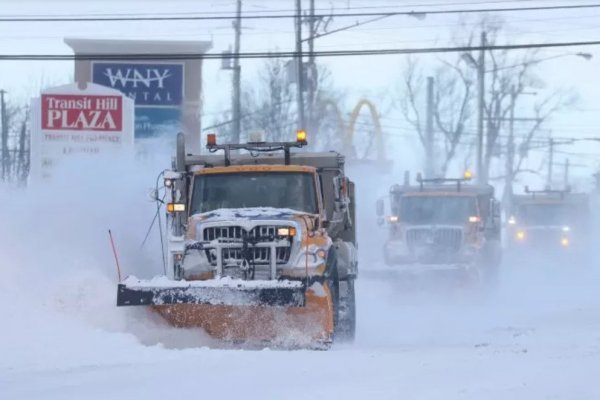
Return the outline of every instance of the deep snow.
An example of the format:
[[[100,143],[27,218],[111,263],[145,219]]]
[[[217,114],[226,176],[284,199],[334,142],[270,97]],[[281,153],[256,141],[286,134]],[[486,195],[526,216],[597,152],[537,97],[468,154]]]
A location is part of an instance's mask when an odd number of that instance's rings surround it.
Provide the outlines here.
[[[0,399],[163,399],[167,397],[275,398],[298,399],[315,398],[508,399],[597,399],[600,393],[595,381],[600,361],[600,278],[594,268],[575,259],[571,264],[555,265],[551,259],[537,265],[522,263],[505,267],[498,288],[487,292],[427,283],[424,279],[409,280],[381,265],[380,232],[374,223],[373,195],[385,192],[386,185],[375,185],[370,171],[355,171],[360,192],[361,274],[357,284],[358,328],[355,344],[335,344],[330,351],[237,350],[208,338],[199,331],[173,329],[141,308],[115,308],[116,273],[106,230],[112,228],[125,272],[148,277],[162,272],[156,232],[144,248],[140,246],[155,209],[145,194],[154,181],[161,159],[142,162],[78,165],[77,172],[47,188],[29,188],[26,192],[0,188],[0,250],[2,254],[0,292],[2,328],[0,332]],[[104,171],[90,176],[83,171]]]

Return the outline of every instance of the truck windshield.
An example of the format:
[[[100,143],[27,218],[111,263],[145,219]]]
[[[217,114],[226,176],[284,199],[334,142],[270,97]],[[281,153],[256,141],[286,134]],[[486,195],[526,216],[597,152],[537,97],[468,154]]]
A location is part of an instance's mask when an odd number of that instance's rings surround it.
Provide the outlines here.
[[[524,225],[568,225],[573,224],[576,217],[573,208],[564,204],[524,204],[519,207],[519,211],[517,217],[517,222]]]
[[[476,204],[476,199],[472,197],[448,196],[409,196],[401,198],[398,212],[400,222],[411,224],[463,224],[467,222],[469,217],[478,215]]]
[[[298,172],[242,172],[240,173],[232,173],[197,175],[194,182],[194,186],[190,210],[192,214],[202,213],[220,209],[248,208],[261,207],[286,208],[313,214],[318,214],[314,175],[310,173]]]

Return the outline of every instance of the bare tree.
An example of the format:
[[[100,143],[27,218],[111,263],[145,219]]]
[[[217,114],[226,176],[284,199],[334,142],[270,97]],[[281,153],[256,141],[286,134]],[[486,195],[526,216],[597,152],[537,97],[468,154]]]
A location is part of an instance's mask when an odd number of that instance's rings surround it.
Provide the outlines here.
[[[574,105],[578,101],[578,97],[574,92],[566,90],[557,90],[534,105],[534,123],[525,134],[519,144],[519,152],[512,170],[511,181],[517,180],[519,175],[526,173],[539,173],[539,170],[532,170],[524,168],[523,164],[528,154],[528,150],[536,147],[533,142],[541,127],[558,111]]]
[[[295,94],[294,88],[288,84],[285,60],[277,58],[267,60],[264,67],[259,76],[258,80],[251,86],[244,89],[242,102],[245,113],[242,126],[244,131],[249,132],[260,130],[265,132],[270,140],[278,141],[288,137],[296,125]]]
[[[442,141],[443,153],[437,155],[441,162],[435,169],[438,174],[444,176],[455,157],[466,127],[473,116],[473,85],[472,72],[460,68],[460,59],[451,62],[440,59],[441,66],[435,69],[433,76],[435,87],[434,91],[433,114],[435,125],[435,129],[442,133]],[[403,76],[403,88],[405,92],[400,101],[400,109],[406,119],[415,130],[424,148],[428,145],[425,136],[424,117],[425,95],[425,77],[417,61],[409,58]]]
[[[543,81],[536,72],[536,67],[539,63],[539,49],[530,49],[521,51],[499,50],[487,50],[485,55],[486,63],[483,67],[478,64],[478,54],[472,53],[460,54],[453,59],[442,58],[438,60],[440,65],[434,72],[436,91],[434,106],[435,128],[443,134],[443,154],[437,158],[442,160],[440,172],[445,175],[451,162],[456,158],[459,148],[465,137],[474,142],[478,132],[466,132],[466,127],[473,122],[475,111],[475,98],[477,94],[473,87],[475,72],[480,67],[484,68],[486,85],[484,94],[485,142],[482,177],[487,181],[494,159],[503,155],[503,150],[511,145],[506,134],[511,109],[516,99],[532,88],[538,90],[546,89]],[[401,109],[406,119],[416,130],[422,144],[426,146],[423,128],[424,97],[423,72],[415,61],[410,61],[404,71],[403,82],[405,92],[401,102]],[[462,19],[459,28],[453,33],[451,41],[453,45],[471,47],[477,44],[476,40],[482,31],[486,33],[486,45],[493,46],[503,42],[504,22],[499,17],[482,17],[474,26],[466,19]],[[573,103],[573,95],[565,90],[559,90],[542,96],[533,108],[533,125],[521,139],[521,146],[527,147],[554,113]],[[523,158],[520,154],[512,174],[514,178],[522,172]],[[507,142],[503,143],[502,138],[507,138]]]
[[[297,126],[297,119],[296,86],[288,83],[288,73],[285,59],[274,58],[266,61],[262,70],[259,75],[257,80],[245,84],[242,96],[242,137],[256,131],[261,131],[265,133],[268,140],[279,141],[290,140]],[[314,99],[314,132],[309,132],[309,138],[311,145],[320,148],[341,148],[339,142],[343,132],[339,132],[343,127],[343,123],[339,109],[344,97],[343,93],[335,88],[331,75],[327,69],[322,66],[317,65],[318,79]],[[218,126],[221,132],[231,138],[230,131],[232,127],[230,113],[225,113],[214,126]]]
[[[5,178],[5,181],[19,185],[23,184],[26,182],[29,171],[29,161],[30,157],[29,142],[30,133],[29,128],[29,110],[27,106],[19,105],[7,102],[6,109],[6,119],[8,135],[7,148],[8,160],[7,164],[8,168]]]

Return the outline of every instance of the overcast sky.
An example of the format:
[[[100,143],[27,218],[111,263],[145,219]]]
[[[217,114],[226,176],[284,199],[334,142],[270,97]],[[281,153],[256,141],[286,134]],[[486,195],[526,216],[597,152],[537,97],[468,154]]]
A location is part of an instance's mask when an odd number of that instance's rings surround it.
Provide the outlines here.
[[[30,23],[0,22],[0,54],[70,54],[70,49],[63,42],[63,37],[206,40],[213,42],[212,52],[219,53],[233,44],[233,31],[230,20],[217,21]],[[325,58],[319,60],[332,71],[336,86],[350,94],[344,111],[348,113],[359,98],[366,97],[373,101],[383,115],[383,125],[394,156],[405,158],[407,167],[414,167],[420,158],[411,128],[391,106],[401,93],[397,90],[405,56]],[[597,78],[600,64],[600,46],[582,48],[549,49],[539,52],[540,58],[576,52],[590,52],[595,57],[588,61],[576,56],[561,57],[541,63],[537,71],[548,87],[538,91],[540,96],[556,88],[574,88],[581,98],[576,109],[560,113],[544,127],[556,137],[600,137],[600,104],[600,83]],[[460,15],[427,15],[425,19],[397,16],[327,36],[316,41],[316,50],[351,49],[412,48],[445,46],[452,32],[456,31]],[[179,14],[209,12],[221,16],[234,15],[236,1],[173,0],[169,1],[115,0],[62,1],[0,0],[2,16],[24,16],[124,14],[175,13]],[[522,12],[497,14],[506,20],[506,43],[538,43],[572,41],[600,40],[600,8],[592,9]],[[595,4],[589,1],[570,0],[554,1],[496,1],[438,0],[371,1],[357,0],[329,1],[316,0],[318,11],[354,12],[452,10],[456,9],[537,6],[567,4]],[[68,83],[73,75],[73,62],[26,62],[0,61],[0,88],[7,89],[9,99],[23,101],[35,94],[43,86]],[[285,19],[259,19],[243,21],[242,51],[294,50],[294,21]],[[229,109],[231,72],[220,70],[220,60],[205,62],[204,78],[204,124],[210,123],[214,115]],[[583,153],[588,155],[568,155],[572,162],[589,166],[572,170],[587,182],[590,171],[598,167],[597,156],[600,143],[561,147],[560,152]],[[247,1],[243,2],[243,11],[253,15],[273,11],[289,14],[293,12],[295,0]],[[255,77],[262,61],[242,60],[243,80],[249,85]],[[361,18],[334,18],[327,29],[333,30],[353,23]],[[517,110],[518,116],[526,117],[531,114],[531,100],[524,98]],[[435,64],[437,56],[422,56],[421,60],[425,69]],[[532,164],[544,162],[541,155],[532,159]],[[468,19],[474,27],[478,17],[472,14]],[[303,0],[304,7],[308,7],[308,0]],[[559,161],[567,154],[558,154]]]

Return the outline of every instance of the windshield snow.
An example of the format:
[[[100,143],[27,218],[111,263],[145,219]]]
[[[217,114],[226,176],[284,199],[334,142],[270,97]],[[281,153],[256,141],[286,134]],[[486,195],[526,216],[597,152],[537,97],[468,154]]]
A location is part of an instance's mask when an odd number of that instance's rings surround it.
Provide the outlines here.
[[[287,172],[245,172],[239,173],[197,175],[195,179],[191,205],[192,214],[208,212],[218,209],[251,208],[258,207],[286,208],[313,214],[318,214],[315,181],[311,173]]]
[[[469,216],[473,216],[477,215],[476,199],[472,197],[446,196],[417,196],[413,197],[403,197],[400,202],[399,213],[400,221],[409,224],[463,224],[468,221]]]

